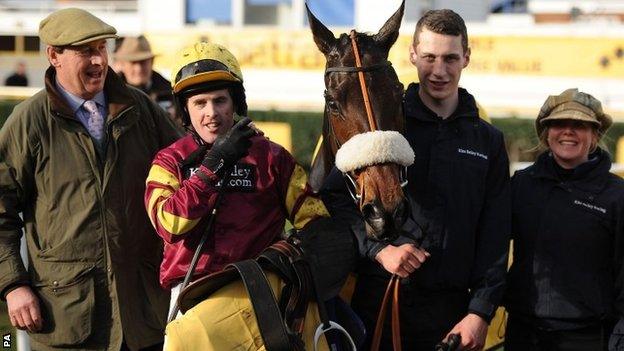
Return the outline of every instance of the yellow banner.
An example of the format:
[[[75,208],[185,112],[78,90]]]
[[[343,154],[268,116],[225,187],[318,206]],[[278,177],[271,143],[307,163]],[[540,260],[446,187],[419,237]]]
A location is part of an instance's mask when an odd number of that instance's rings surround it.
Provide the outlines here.
[[[624,39],[597,37],[576,38],[564,37],[512,36],[508,37],[480,36],[471,39],[472,59],[469,67],[470,72],[488,74],[514,74],[569,77],[624,77],[624,59],[622,51],[624,44]]]
[[[560,77],[624,77],[624,39],[604,37],[525,36],[472,36],[470,40],[472,51],[471,61],[466,72],[475,74],[555,76]],[[212,29],[208,32],[200,32],[196,29],[190,29],[186,32],[172,33],[149,33],[148,37],[157,53],[161,54],[156,61],[156,69],[168,71],[173,61],[173,54],[181,47],[199,40],[204,40],[219,43],[229,48],[239,60],[243,69],[276,69],[317,70],[321,73],[324,68],[325,60],[314,43],[310,31],[306,30],[291,31],[261,28],[230,29]],[[409,61],[408,50],[411,40],[411,34],[404,33],[400,36],[390,53],[389,58],[397,71],[404,81],[409,81],[416,76],[415,69]]]
[[[264,133],[267,138],[283,147],[291,153],[293,153],[292,146],[292,134],[291,125],[287,123],[281,122],[261,122],[257,121],[253,123]]]

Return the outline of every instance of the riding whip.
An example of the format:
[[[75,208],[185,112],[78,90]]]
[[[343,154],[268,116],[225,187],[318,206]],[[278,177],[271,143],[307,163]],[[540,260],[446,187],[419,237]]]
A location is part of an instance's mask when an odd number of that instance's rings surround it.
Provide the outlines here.
[[[208,222],[196,249],[188,270],[182,283],[180,290],[183,290],[189,283],[195,271],[201,252],[206,241],[212,230],[219,206],[225,190],[228,179],[229,181],[230,170],[227,169],[221,181],[221,184],[218,189],[214,205],[212,211],[210,212]],[[175,319],[180,309],[177,300],[176,301],[173,309],[168,317],[167,323],[169,323]]]

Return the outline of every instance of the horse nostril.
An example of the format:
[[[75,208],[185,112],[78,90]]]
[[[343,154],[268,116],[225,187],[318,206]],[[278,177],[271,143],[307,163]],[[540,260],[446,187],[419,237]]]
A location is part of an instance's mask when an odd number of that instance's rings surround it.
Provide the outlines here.
[[[408,212],[408,205],[407,200],[404,199],[404,200],[400,202],[398,206],[396,208],[393,214],[393,218],[396,228],[401,228],[407,219],[409,213]]]
[[[377,205],[373,203],[368,203],[364,205],[363,206],[361,211],[365,219],[382,219],[383,217],[383,211],[380,206]]]
[[[370,228],[374,232],[379,236],[385,235],[384,228],[387,223],[385,218],[384,213],[381,207],[374,203],[366,203],[362,208],[362,213],[366,222]]]

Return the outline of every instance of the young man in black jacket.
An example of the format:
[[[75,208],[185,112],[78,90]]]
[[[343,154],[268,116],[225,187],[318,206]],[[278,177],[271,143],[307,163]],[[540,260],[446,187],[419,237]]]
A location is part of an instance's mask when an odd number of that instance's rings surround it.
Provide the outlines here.
[[[400,318],[403,349],[431,351],[436,344],[452,333],[461,335],[461,350],[478,350],[483,348],[488,326],[502,297],[507,261],[510,223],[509,166],[502,133],[479,117],[479,110],[472,95],[458,87],[461,71],[468,65],[470,57],[466,27],[462,18],[451,10],[434,10],[426,13],[417,24],[409,59],[417,67],[420,84],[411,83],[405,94],[405,135],[415,152],[415,162],[408,170],[407,196],[411,206],[411,217],[403,228],[403,235],[390,244],[374,242],[366,238],[361,220],[353,215],[357,212],[347,210],[348,200],[340,175],[334,171],[324,185],[323,196],[333,216],[351,218],[354,227],[359,227],[359,249],[366,258],[360,266],[352,306],[361,317],[369,331],[369,342],[390,274],[396,274],[403,278],[400,293]],[[390,323],[386,323],[381,345],[388,350],[392,348]]]

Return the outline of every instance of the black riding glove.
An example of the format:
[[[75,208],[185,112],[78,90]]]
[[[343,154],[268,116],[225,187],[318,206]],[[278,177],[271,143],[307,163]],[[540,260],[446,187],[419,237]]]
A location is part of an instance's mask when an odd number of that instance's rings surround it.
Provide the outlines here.
[[[248,126],[251,122],[251,118],[245,117],[234,125],[231,129],[224,134],[217,137],[213,145],[204,158],[202,164],[213,172],[216,176],[221,177],[226,170],[231,168],[237,161],[248,154],[248,150],[251,145],[250,139],[256,132]]]

